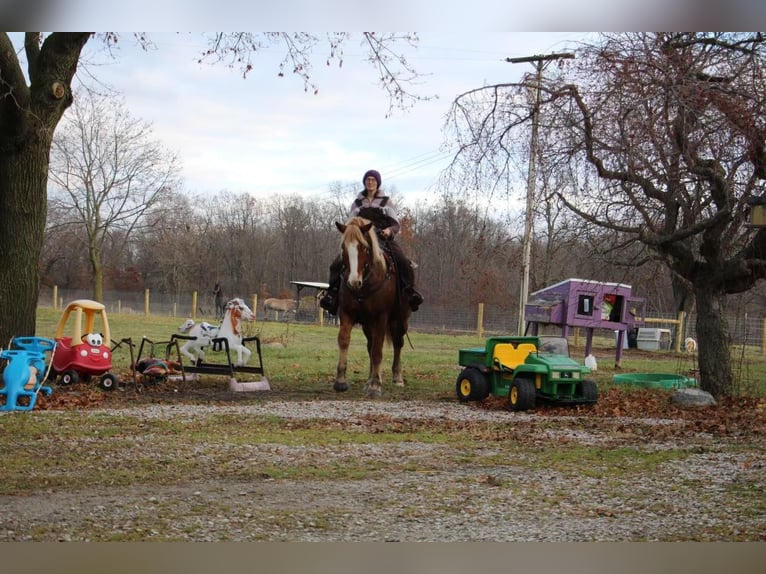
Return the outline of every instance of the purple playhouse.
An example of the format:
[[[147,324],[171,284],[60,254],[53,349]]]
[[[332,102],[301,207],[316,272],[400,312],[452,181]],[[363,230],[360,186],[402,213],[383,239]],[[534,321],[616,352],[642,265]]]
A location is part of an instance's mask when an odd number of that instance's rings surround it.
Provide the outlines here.
[[[631,286],[619,283],[602,282],[579,279],[568,279],[532,293],[525,307],[526,335],[537,335],[540,325],[549,325],[560,326],[562,336],[568,336],[570,328],[580,327],[587,330],[585,355],[590,355],[594,329],[603,329],[617,332],[616,366],[620,365],[623,348],[628,332],[638,325],[644,315],[645,299],[631,296]]]

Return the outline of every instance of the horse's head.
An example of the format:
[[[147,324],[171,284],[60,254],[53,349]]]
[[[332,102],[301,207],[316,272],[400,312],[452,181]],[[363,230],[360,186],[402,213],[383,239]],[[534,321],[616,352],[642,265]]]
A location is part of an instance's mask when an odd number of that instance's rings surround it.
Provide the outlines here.
[[[382,252],[379,246],[377,237],[373,230],[373,223],[365,218],[353,217],[344,224],[336,222],[336,226],[343,235],[341,246],[344,266],[347,274],[346,281],[350,289],[360,289],[371,271],[376,268],[385,269],[386,265]]]
[[[242,298],[234,298],[227,303],[226,307],[226,311],[234,318],[246,321],[252,321],[255,319],[255,315]]]
[[[189,331],[194,327],[195,323],[194,319],[188,318],[182,325],[178,327],[178,330],[183,333],[187,333]]]

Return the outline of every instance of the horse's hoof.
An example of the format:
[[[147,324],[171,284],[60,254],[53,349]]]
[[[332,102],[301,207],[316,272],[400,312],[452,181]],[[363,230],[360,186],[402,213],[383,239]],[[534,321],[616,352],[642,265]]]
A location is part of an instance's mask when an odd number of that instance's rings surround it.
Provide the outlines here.
[[[366,386],[367,394],[370,398],[377,398],[382,396],[382,392],[381,385],[373,383]]]
[[[335,382],[333,386],[334,390],[338,392],[343,392],[347,391],[349,387],[347,383],[343,382]]]
[[[399,381],[394,381],[394,385],[398,387],[404,387],[405,385],[404,381],[402,380],[397,380]]]

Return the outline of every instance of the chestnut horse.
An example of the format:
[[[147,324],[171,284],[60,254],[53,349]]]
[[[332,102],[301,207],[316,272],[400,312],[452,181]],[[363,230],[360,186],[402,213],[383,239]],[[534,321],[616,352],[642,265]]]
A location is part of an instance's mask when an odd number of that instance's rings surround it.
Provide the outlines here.
[[[393,345],[393,360],[392,367],[393,383],[398,386],[404,386],[401,364],[401,352],[408,327],[410,309],[407,300],[398,293],[397,279],[391,258],[386,255],[380,246],[372,221],[354,216],[344,224],[336,222],[336,226],[343,235],[341,247],[344,268],[339,295],[339,308],[338,315],[340,324],[338,336],[339,356],[334,387],[336,391],[342,392],[348,389],[346,377],[348,351],[352,330],[355,324],[361,324],[366,339],[369,358],[369,374],[365,389],[370,397],[379,397],[383,392],[380,371],[384,343],[387,339]]]

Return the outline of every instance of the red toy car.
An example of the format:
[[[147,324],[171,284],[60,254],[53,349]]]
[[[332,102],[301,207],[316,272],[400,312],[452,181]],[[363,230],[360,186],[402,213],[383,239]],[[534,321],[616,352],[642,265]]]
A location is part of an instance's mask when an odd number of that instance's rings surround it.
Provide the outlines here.
[[[57,344],[49,376],[49,380],[55,380],[58,375],[60,384],[69,385],[82,381],[87,382],[94,376],[99,377],[99,386],[105,390],[114,390],[119,383],[118,378],[110,372],[112,365],[112,352],[108,345],[111,340],[104,304],[91,300],[81,299],[73,301],[67,305],[59,321],[55,338]],[[74,320],[72,336],[63,336],[70,316]],[[100,320],[100,329],[97,329],[96,319]]]

